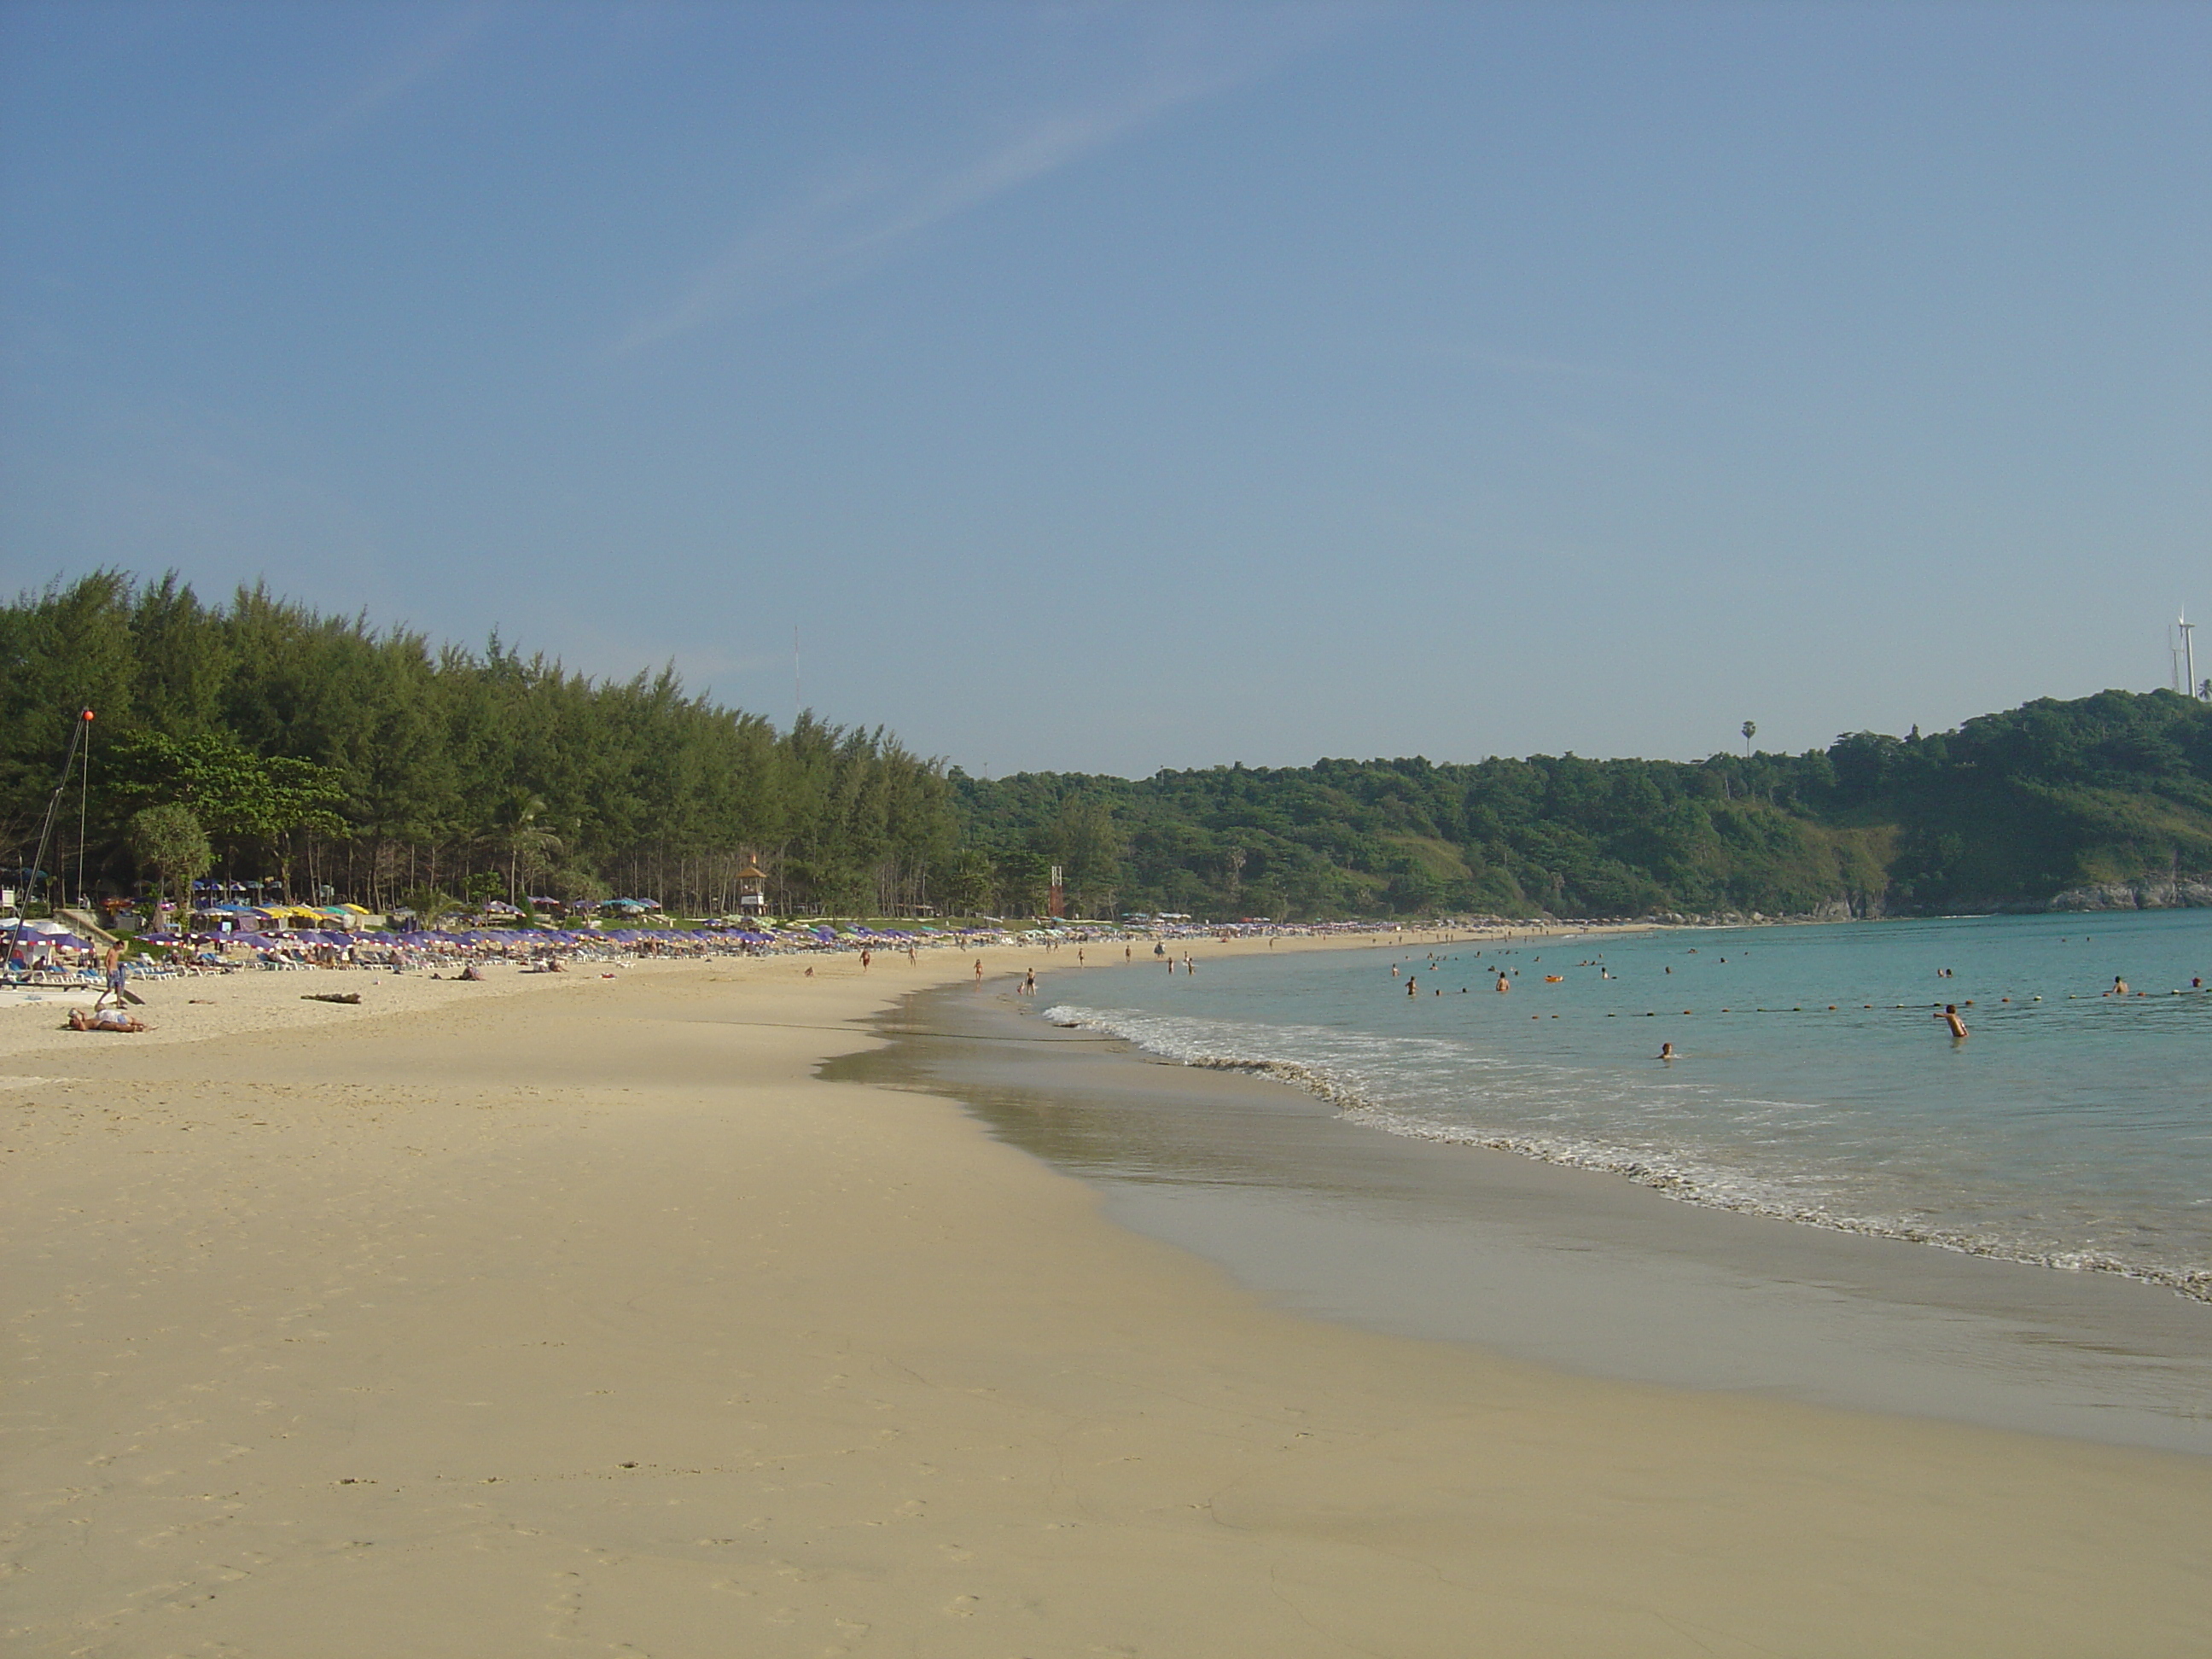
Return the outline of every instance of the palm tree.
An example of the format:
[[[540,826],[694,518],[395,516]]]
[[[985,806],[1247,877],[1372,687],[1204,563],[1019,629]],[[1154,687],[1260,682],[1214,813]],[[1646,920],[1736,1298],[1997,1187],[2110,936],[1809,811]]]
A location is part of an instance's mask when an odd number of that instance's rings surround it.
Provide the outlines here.
[[[495,840],[507,854],[508,902],[518,903],[520,880],[547,866],[552,855],[562,851],[562,838],[536,824],[547,805],[541,797],[526,790],[514,790],[499,813]]]
[[[1747,759],[1750,757],[1752,741],[1755,735],[1757,729],[1755,721],[1747,720],[1741,726],[1741,734],[1745,741]]]

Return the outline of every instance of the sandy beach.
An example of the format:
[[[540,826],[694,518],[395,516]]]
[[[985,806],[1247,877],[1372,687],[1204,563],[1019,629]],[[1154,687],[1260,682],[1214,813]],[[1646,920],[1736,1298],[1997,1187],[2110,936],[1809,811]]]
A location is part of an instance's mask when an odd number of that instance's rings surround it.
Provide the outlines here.
[[[657,1656],[1530,1655],[2185,1655],[2212,1647],[2212,1462],[2176,1454],[1567,1375],[1458,1342],[1418,1340],[1305,1319],[1267,1306],[1209,1263],[1111,1224],[1092,1191],[994,1139],[950,1100],[815,1076],[823,1062],[876,1044],[869,1022],[913,990],[972,976],[971,956],[903,958],[727,960],[465,984],[414,976],[264,974],[151,986],[141,1038],[62,1033],[55,1004],[0,1009],[9,1328],[4,1627],[12,1650],[33,1655],[470,1656],[553,1650]],[[1030,966],[1050,983],[1073,952],[989,951],[983,998]],[[300,1000],[331,988],[364,992],[359,1008]]]

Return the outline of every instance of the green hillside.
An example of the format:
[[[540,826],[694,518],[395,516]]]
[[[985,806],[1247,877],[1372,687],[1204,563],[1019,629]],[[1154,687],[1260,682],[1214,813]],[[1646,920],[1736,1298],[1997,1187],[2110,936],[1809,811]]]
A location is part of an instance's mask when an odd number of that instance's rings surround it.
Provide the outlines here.
[[[1165,909],[1212,915],[1466,912],[1607,915],[1654,913],[1858,914],[2039,906],[2069,889],[2212,870],[2212,706],[2169,693],[2107,692],[2071,702],[2043,700],[1930,737],[1852,733],[1804,755],[1717,755],[1699,763],[1542,757],[1455,765],[1408,759],[1162,773],[1144,781],[1042,773],[990,781],[951,774],[966,830],[958,878],[970,895],[1014,910],[1034,908],[1045,863],[1061,862],[1073,898],[1085,908]]]

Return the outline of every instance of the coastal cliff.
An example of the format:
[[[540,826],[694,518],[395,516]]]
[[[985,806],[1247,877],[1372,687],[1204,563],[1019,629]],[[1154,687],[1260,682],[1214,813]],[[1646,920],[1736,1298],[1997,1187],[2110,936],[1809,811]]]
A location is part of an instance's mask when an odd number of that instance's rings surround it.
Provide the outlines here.
[[[2212,908],[2212,871],[2190,875],[2144,878],[2127,882],[2110,882],[2066,890],[2052,896],[2046,908],[2053,912]]]

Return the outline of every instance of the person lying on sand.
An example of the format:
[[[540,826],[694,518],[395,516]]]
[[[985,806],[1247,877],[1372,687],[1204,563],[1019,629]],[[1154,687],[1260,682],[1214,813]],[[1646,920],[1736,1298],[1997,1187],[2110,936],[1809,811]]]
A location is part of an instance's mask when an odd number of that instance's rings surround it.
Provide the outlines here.
[[[65,1028],[74,1030],[133,1033],[142,1033],[152,1029],[134,1017],[125,1014],[120,1007],[106,1007],[88,1011],[80,1008],[71,1009]]]

